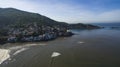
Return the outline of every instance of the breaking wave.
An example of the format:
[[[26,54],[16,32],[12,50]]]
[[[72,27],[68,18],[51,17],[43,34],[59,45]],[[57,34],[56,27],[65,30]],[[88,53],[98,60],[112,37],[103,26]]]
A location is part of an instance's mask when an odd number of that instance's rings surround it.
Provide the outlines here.
[[[4,49],[0,49],[0,64],[1,64],[6,60],[10,58],[10,53],[9,55],[10,51],[11,50]]]
[[[18,46],[10,47],[6,49],[0,49],[0,64],[1,64],[8,59],[12,59],[9,57],[11,57],[10,52],[13,51],[15,52],[11,55],[16,55],[28,49],[29,47],[39,45],[47,45],[45,44],[24,44],[26,45]]]

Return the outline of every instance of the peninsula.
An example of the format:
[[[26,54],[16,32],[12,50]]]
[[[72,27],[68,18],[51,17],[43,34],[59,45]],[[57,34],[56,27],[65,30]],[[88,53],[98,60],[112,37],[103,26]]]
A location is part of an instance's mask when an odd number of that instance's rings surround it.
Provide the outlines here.
[[[33,13],[20,10],[13,8],[0,8],[0,29],[1,27],[0,32],[0,43],[17,42],[27,42],[46,41],[50,40],[55,39],[58,37],[62,37],[71,36],[75,33],[72,33],[71,29],[96,29],[100,28],[100,27],[88,24],[84,24],[80,23],[76,24],[70,24],[63,22],[59,22],[42,15],[41,15],[37,13]]]

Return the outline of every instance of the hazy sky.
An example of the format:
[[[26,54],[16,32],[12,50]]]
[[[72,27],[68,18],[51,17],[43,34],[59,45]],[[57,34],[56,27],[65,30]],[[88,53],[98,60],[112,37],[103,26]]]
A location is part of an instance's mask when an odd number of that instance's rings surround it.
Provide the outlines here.
[[[0,0],[0,7],[2,8],[11,7],[19,9],[26,11],[38,13],[46,16],[58,21],[61,21],[71,23],[76,23],[80,22],[84,23],[97,22],[120,22],[120,0]]]

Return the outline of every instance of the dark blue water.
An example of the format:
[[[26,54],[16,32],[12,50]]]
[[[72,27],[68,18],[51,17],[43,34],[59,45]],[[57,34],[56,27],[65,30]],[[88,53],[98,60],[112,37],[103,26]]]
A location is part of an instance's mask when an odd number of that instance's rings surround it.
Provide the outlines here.
[[[93,23],[91,24],[96,25],[104,27],[120,27],[120,23]]]

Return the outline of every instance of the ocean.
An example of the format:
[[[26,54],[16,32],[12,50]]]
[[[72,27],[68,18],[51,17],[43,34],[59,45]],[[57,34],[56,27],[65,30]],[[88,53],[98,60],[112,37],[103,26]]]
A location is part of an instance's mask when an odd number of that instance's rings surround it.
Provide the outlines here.
[[[0,59],[1,59],[5,60],[1,62],[0,67],[120,67],[120,38],[119,33],[120,35],[120,29],[110,27],[120,27],[120,25],[118,22],[117,24],[115,23],[110,24],[108,23],[102,24],[98,23],[94,25],[97,25],[107,27],[107,30],[106,28],[90,30],[82,30],[76,29],[78,30],[71,30],[76,34],[70,37],[61,37],[57,39],[52,41],[43,42],[21,43],[11,43],[0,46],[1,51],[0,55],[1,53]],[[52,57],[52,54],[55,53],[56,52],[60,55],[58,56],[57,57],[57,53],[55,57]],[[5,57],[6,55],[7,57],[7,58]],[[7,51],[9,50],[10,52]],[[3,53],[6,52],[5,54]],[[8,57],[9,55],[9,59]]]
[[[114,23],[91,23],[91,24],[100,26],[105,27],[120,27],[120,23],[116,23],[112,22]]]

